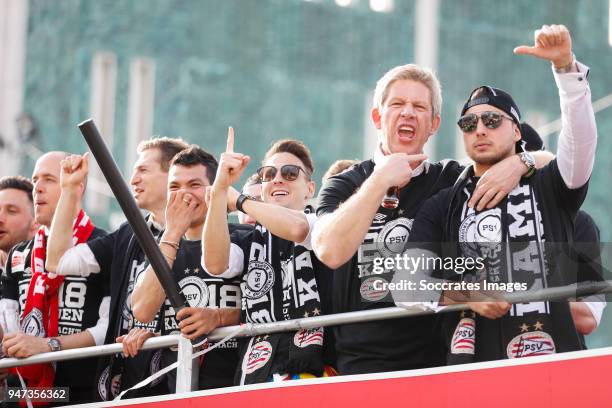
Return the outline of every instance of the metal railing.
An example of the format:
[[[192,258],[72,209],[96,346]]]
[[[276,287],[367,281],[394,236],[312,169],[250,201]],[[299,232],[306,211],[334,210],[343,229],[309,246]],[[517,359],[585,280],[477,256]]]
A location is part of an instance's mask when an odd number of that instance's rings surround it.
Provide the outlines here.
[[[430,309],[424,310],[419,308],[407,309],[399,307],[393,307],[326,315],[269,323],[251,324],[253,323],[217,328],[206,337],[212,341],[219,341],[231,335],[235,337],[249,337],[265,334],[372,321],[426,315],[441,312],[449,312],[465,310],[469,308],[465,303],[446,306],[442,309]],[[178,345],[177,360],[179,364],[176,377],[176,392],[180,393],[192,391],[197,387],[198,368],[193,365],[193,350],[191,342],[180,335],[168,335],[147,339],[142,346],[143,350],[156,349]],[[535,291],[508,294],[503,299],[510,303],[522,303],[536,301],[552,301],[598,294],[612,293],[612,281],[603,281],[581,285],[574,285],[543,289]],[[44,353],[22,359],[12,358],[0,359],[0,369],[42,363],[46,363],[121,353],[123,349],[121,343]]]
[[[197,369],[194,370],[191,363],[193,352],[192,345],[190,341],[180,335],[176,334],[151,338],[145,341],[141,349],[147,350],[178,346],[178,355],[182,362],[177,369],[176,384],[176,393],[193,391],[198,382],[194,380],[198,373]],[[48,363],[85,358],[96,357],[121,353],[123,349],[121,342],[112,344],[80,348],[42,353],[26,358],[6,358],[0,359],[0,369],[6,368],[19,367],[33,364]]]

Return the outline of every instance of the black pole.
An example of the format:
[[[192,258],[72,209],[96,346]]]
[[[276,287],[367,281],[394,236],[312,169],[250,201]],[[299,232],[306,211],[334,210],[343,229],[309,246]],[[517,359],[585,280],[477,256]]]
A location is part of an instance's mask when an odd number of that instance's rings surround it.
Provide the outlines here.
[[[104,142],[93,120],[89,119],[77,125],[79,128],[118,202],[134,232],[138,242],[146,255],[170,302],[177,313],[181,309],[188,306],[185,298],[179,291],[176,283],[172,277],[171,270],[166,261],[143,217],[112,156]]]

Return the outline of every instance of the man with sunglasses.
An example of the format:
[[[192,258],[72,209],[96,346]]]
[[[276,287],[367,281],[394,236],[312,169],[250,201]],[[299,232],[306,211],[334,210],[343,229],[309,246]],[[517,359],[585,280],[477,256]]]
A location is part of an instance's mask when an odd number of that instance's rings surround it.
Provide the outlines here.
[[[371,160],[366,160],[343,173],[329,179],[319,195],[318,221],[313,232],[313,247],[319,259],[333,269],[334,313],[380,308],[391,306],[391,296],[372,287],[374,280],[391,275],[393,270],[388,270],[381,275],[375,273],[374,264],[378,260],[403,254],[415,217],[425,201],[439,191],[453,184],[463,169],[456,161],[428,162],[423,152],[424,143],[439,129],[442,99],[439,81],[430,70],[410,64],[393,68],[378,81],[374,94],[372,119],[378,131],[380,142]],[[444,364],[443,349],[434,336],[436,319],[425,316],[383,321],[344,325],[335,329],[339,373],[353,374],[421,368]],[[490,168],[481,178],[468,205],[477,209],[490,208],[498,203],[518,184],[520,179],[529,169],[517,154],[506,158]],[[395,208],[384,208],[381,203],[389,189],[399,185],[399,205]],[[549,154],[539,153],[536,157],[537,166],[551,159]]]
[[[455,271],[436,271],[448,279],[474,283],[492,282],[517,285],[533,290],[576,283],[584,278],[570,261],[569,243],[573,240],[575,217],[585,197],[594,162],[597,134],[589,86],[587,80],[588,68],[576,61],[572,53],[570,34],[564,26],[545,26],[536,32],[535,47],[519,46],[514,53],[533,55],[552,62],[555,80],[559,90],[563,127],[559,136],[557,157],[541,169],[528,173],[503,201],[491,208],[481,211],[467,206],[477,181],[491,166],[519,151],[524,156],[528,154],[522,141],[519,109],[509,94],[497,88],[482,86],[473,91],[464,105],[458,124],[463,133],[466,152],[473,161],[453,187],[443,190],[427,201],[417,215],[410,238],[411,244],[433,256],[459,258],[481,258],[481,267],[468,268],[461,274]],[[536,301],[512,305],[500,299],[485,298],[479,302],[475,292],[465,293],[472,312],[443,315],[443,326],[448,350],[447,363],[451,364],[549,354],[582,349],[582,342],[572,318],[569,302]]]
[[[265,323],[320,315],[323,309],[320,293],[319,264],[311,250],[310,231],[316,219],[307,207],[307,202],[314,194],[316,184],[312,181],[313,165],[309,150],[303,143],[295,140],[282,140],[275,143],[265,155],[263,166],[257,172],[262,182],[262,202],[239,193],[230,186],[238,181],[250,158],[233,150],[233,131],[230,127],[226,152],[221,155],[219,169],[211,191],[211,197],[203,234],[203,264],[209,273],[225,278],[241,277],[242,308],[241,323]],[[284,333],[276,333],[242,340],[240,347],[241,363],[238,368],[235,382],[240,385],[297,378],[323,375],[323,328]],[[248,214],[258,221],[255,227],[245,231],[235,230],[229,235],[226,212],[229,207]]]

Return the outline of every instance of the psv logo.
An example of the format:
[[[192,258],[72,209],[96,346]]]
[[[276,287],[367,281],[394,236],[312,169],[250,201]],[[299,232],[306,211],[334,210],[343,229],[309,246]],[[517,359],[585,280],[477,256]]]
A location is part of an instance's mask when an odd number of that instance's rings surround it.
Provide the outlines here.
[[[451,354],[475,354],[475,321],[471,318],[462,318],[458,324],[453,335],[451,345]]]
[[[371,302],[375,302],[380,300],[386,297],[389,292],[387,288],[388,282],[384,279],[380,277],[369,277],[362,282],[360,288],[360,294],[363,300]],[[383,289],[375,289],[375,283],[377,283],[376,287],[377,286],[383,287]]]
[[[391,257],[404,252],[412,226],[414,220],[401,217],[387,223],[378,235],[376,245],[377,243],[377,248],[380,254],[385,257]]]
[[[245,277],[245,286],[244,295],[249,299],[257,299],[268,293],[273,286],[275,277],[273,268],[269,263],[261,261],[251,261],[249,264],[249,269],[247,274]]]
[[[267,341],[262,341],[253,345],[248,355],[247,363],[245,373],[250,374],[262,367],[269,361],[272,355],[272,348],[271,344]]]
[[[473,257],[484,256],[492,248],[502,241],[502,236],[501,211],[498,207],[476,214],[474,213],[467,216],[462,222],[459,228],[458,235],[460,246],[464,253]]]
[[[42,313],[38,308],[33,308],[29,314],[24,318],[22,326],[24,333],[33,336],[41,337],[45,337],[46,333],[43,324],[42,317]]]
[[[541,331],[536,331],[534,332],[522,333],[511,340],[507,347],[507,352],[508,358],[519,358],[533,356],[552,354],[556,353],[554,341],[548,333]]]
[[[297,347],[304,348],[310,345],[316,345],[323,346],[323,328],[318,328],[316,329],[303,329],[297,332],[294,336],[294,343]]]
[[[187,301],[191,307],[204,307],[208,305],[209,297],[210,297],[208,288],[205,282],[201,278],[194,276],[189,276],[179,281],[179,286],[181,287],[181,291],[184,295]]]

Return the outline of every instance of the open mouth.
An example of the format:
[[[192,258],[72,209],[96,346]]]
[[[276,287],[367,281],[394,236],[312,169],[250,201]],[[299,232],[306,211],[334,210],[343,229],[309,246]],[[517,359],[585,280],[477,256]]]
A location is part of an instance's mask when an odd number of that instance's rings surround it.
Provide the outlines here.
[[[281,197],[288,196],[289,194],[289,192],[284,190],[277,190],[271,193],[272,198],[273,197]]]
[[[403,125],[398,127],[398,132],[397,132],[401,140],[402,139],[410,140],[414,139],[415,135],[415,130],[414,126],[407,125]]]

